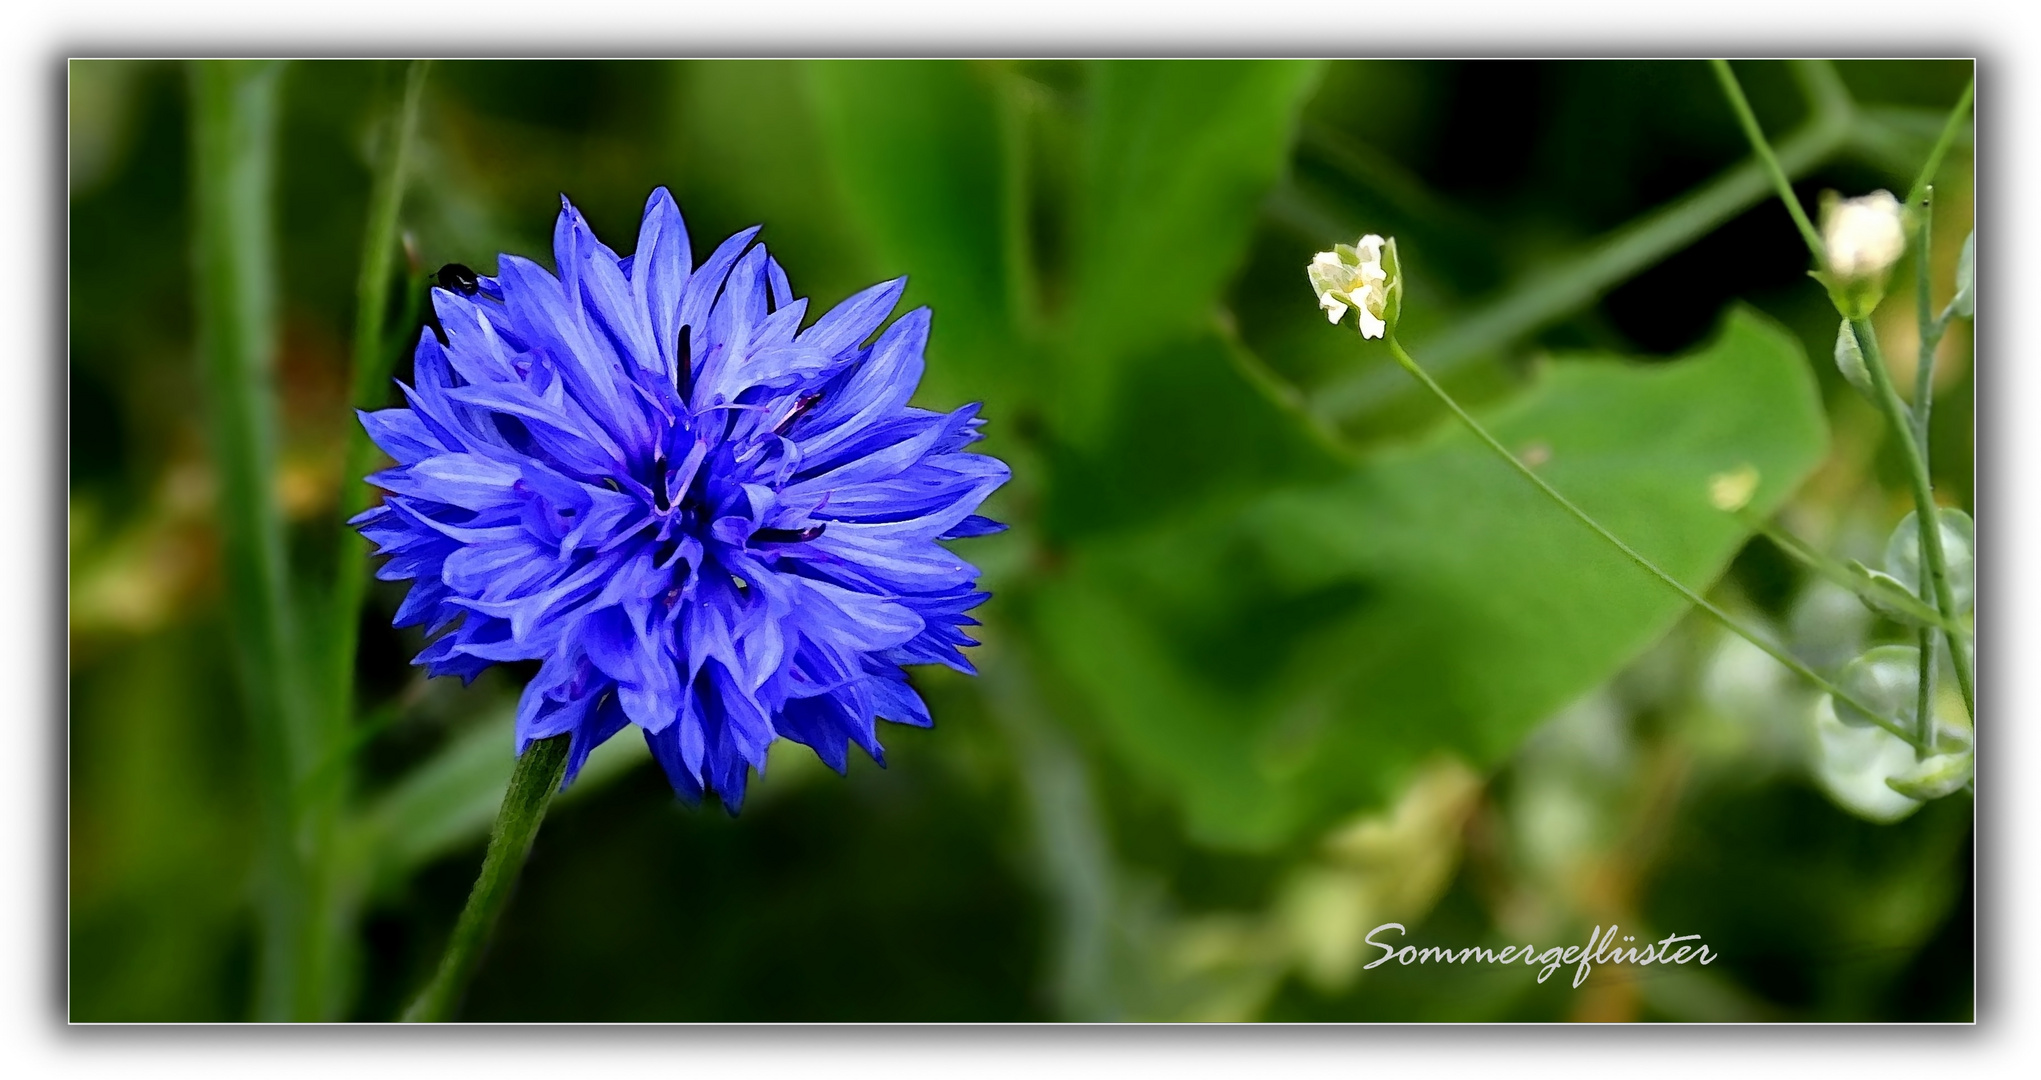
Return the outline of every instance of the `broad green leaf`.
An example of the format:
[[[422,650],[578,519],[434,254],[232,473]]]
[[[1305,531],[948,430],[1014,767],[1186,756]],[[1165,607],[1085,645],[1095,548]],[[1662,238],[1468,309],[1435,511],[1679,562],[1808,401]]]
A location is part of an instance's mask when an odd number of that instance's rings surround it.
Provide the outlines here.
[[[1265,194],[1286,166],[1301,110],[1322,69],[1316,62],[1141,61],[1100,62],[1091,69],[1084,160],[1072,210],[1074,251],[1059,418],[1080,440],[1106,423],[1105,398],[1115,360],[1181,336],[1208,320],[1218,292],[1237,270]],[[1306,289],[1300,266],[1297,287]]]
[[[1425,756],[1443,748],[1480,767],[1500,762],[1532,727],[1613,674],[1678,620],[1687,605],[1564,514],[1461,429],[1451,426],[1415,446],[1381,454],[1336,482],[1274,491],[1242,513],[1213,515],[1200,526],[1179,523],[1085,551],[1035,605],[1036,630],[1110,739],[1141,775],[1179,801],[1192,833],[1216,845],[1269,848],[1341,813],[1381,803]],[[1822,457],[1825,427],[1805,355],[1791,336],[1755,315],[1738,312],[1701,353],[1671,364],[1635,365],[1606,358],[1557,361],[1528,392],[1486,417],[1493,431],[1590,513],[1686,583],[1703,589],[1721,573],[1746,536],[1738,519],[1711,506],[1709,477],[1748,464],[1762,478],[1750,506],[1768,515]]]
[[[995,83],[1001,73],[984,63],[917,61],[816,61],[806,68],[819,126],[847,206],[873,247],[882,274],[911,276],[906,302],[931,306],[934,317],[922,398],[945,408],[977,397],[1008,403],[1025,383],[1016,358],[1018,315],[1026,274],[1019,237],[1023,219],[1012,120]]]

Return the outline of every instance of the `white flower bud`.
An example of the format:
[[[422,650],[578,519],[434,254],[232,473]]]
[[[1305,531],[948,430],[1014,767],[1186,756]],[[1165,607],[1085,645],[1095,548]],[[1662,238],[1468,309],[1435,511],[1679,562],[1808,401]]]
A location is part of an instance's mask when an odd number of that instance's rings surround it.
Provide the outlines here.
[[[1365,338],[1383,338],[1388,328],[1391,270],[1384,265],[1383,250],[1388,241],[1379,235],[1368,234],[1352,245],[1338,245],[1331,251],[1317,253],[1307,268],[1307,275],[1330,322],[1339,324],[1350,305],[1356,311],[1361,333]]]
[[[1844,281],[1859,280],[1884,274],[1896,263],[1907,247],[1901,205],[1889,191],[1879,190],[1868,195],[1839,201],[1831,206],[1823,221],[1823,239],[1830,272]]]

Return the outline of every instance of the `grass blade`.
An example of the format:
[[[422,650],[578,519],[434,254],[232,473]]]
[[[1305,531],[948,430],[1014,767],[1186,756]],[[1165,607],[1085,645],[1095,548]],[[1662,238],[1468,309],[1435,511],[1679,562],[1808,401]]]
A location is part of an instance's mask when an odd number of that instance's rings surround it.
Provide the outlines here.
[[[195,293],[200,379],[209,413],[210,450],[219,482],[224,567],[246,707],[252,729],[262,818],[259,880],[260,954],[254,1009],[261,1019],[288,1019],[295,1011],[296,952],[305,914],[304,871],[295,842],[291,795],[300,768],[311,756],[300,689],[296,628],[289,600],[289,573],[282,522],[274,494],[275,398],[272,387],[275,334],[271,214],[280,63],[265,61],[203,61],[191,67]]]

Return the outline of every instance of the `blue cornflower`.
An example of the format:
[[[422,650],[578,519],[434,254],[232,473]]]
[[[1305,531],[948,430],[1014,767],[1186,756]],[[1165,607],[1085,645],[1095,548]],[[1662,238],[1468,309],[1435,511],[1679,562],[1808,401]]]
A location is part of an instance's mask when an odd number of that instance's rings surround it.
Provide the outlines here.
[[[937,542],[1002,529],[974,511],[1010,474],[1002,461],[964,449],[980,438],[976,404],[944,414],[908,406],[922,371],[930,312],[921,307],[895,320],[867,345],[903,292],[904,278],[862,290],[802,330],[806,306],[750,228],[729,238],[696,268],[678,206],[663,187],[648,198],[634,255],[618,258],[565,199],[553,233],[557,277],[527,259],[502,254],[497,278],[459,276],[431,294],[444,337],[421,333],[407,407],[360,414],[370,437],[399,463],[369,478],[389,495],[354,521],[388,558],[377,577],[413,582],[394,622],[437,635],[413,662],[470,679],[493,662],[542,660],[517,709],[516,745],[568,733],[570,782],[592,749],[629,724],[638,725],[677,793],[692,803],[711,790],[734,812],[775,737],[801,742],[841,773],[852,742],[884,764],[874,722],[932,723],[901,665],[935,663],[966,671],[978,571]]]

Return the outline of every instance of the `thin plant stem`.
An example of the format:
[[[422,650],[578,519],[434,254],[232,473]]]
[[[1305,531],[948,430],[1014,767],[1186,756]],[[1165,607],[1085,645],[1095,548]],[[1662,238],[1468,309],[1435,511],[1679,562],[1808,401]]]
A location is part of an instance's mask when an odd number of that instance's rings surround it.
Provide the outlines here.
[[[305,855],[305,915],[297,942],[298,1016],[309,1019],[329,1019],[345,1006],[347,954],[353,929],[354,885],[336,864],[339,821],[351,776],[349,755],[345,754],[354,708],[354,672],[360,603],[365,587],[367,558],[350,536],[336,544],[333,584],[319,618],[305,633],[306,676],[321,688],[306,708],[310,747],[293,784],[295,828]],[[352,378],[355,403],[379,401],[369,389],[386,385],[393,360],[383,335],[397,217],[426,62],[414,61],[408,70],[403,98],[389,120],[372,180],[359,277]],[[364,506],[368,495],[361,480],[373,451],[359,425],[351,423],[340,494],[343,519]]]
[[[408,162],[430,60],[413,60],[407,68],[403,96],[385,136],[383,151],[373,180],[357,285],[350,399],[355,409],[370,410],[380,407],[389,395],[389,381],[395,358],[384,329],[398,232],[397,223],[406,184]],[[368,557],[354,536],[344,534],[337,551],[328,635],[332,668],[334,715],[344,724],[352,712],[353,671],[357,646],[359,611],[366,584]],[[342,484],[341,515],[343,522],[367,507],[372,494],[363,477],[374,460],[375,448],[359,424],[351,422]]]
[[[1566,512],[1601,537],[1633,563],[1719,622],[1724,628],[1741,637],[1840,702],[1853,706],[1886,730],[1912,746],[1916,733],[1840,688],[1783,649],[1763,637],[1653,563],[1573,503],[1496,439],[1415,361],[1392,336],[1385,340],[1394,358],[1450,410],[1480,440]]]
[[[1924,184],[1915,200],[1920,220],[1914,244],[1918,342],[1911,420],[1925,462],[1928,451],[1935,356],[1946,326],[1934,317],[1932,303],[1931,258],[1933,186]]]
[[[1914,746],[1917,760],[1923,759],[1931,753],[1932,718],[1934,679],[1938,657],[1937,639],[1932,629],[1923,627],[1916,630],[1916,640],[1918,657],[1915,725],[1916,737]]]
[[[1909,191],[1908,203],[1917,202],[1931,185],[1945,155],[1952,144],[1971,108],[1974,98],[1975,81],[1974,76],[1966,86],[1958,101],[1951,111],[1938,138]]]
[[[1790,180],[1765,137],[1737,79],[1726,60],[1717,58],[1710,61],[1714,71],[1749,142],[1765,168],[1808,248],[1818,264],[1826,265],[1822,240],[1793,192]]]
[[[1953,591],[1949,583],[1938,512],[1922,447],[1915,437],[1912,418],[1898,394],[1884,363],[1871,322],[1865,318],[1852,318],[1850,324],[1864,353],[1865,367],[1873,384],[1875,402],[1899,438],[1916,509],[1916,518],[1922,539],[1926,573],[1932,584],[1933,600],[1948,624],[1957,620]],[[1945,624],[1944,637],[1947,642],[1967,713],[1975,720],[1975,699],[1967,652],[1960,640]]]
[[[435,1022],[448,1020],[462,997],[514,887],[551,799],[563,781],[571,737],[563,735],[531,742],[518,759],[493,827],[481,869],[433,978],[401,1016],[405,1022]]]
[[[1914,247],[1918,345],[1911,421],[1924,465],[1929,461],[1934,359],[1944,326],[1933,317],[1931,275],[1933,188],[1929,182],[1950,139],[1959,105],[1922,174],[1922,180],[1916,182],[1913,201],[1918,205],[1920,223]],[[1917,633],[1918,664],[1916,725],[1921,737],[1916,753],[1924,756],[1929,752],[1934,684],[1938,656],[1937,639],[1930,629],[1923,627]],[[1919,531],[1920,566],[1928,565],[1928,529],[1923,526]],[[1965,105],[1971,92],[1966,89],[1964,101]],[[1939,521],[1934,531],[1939,536]]]

